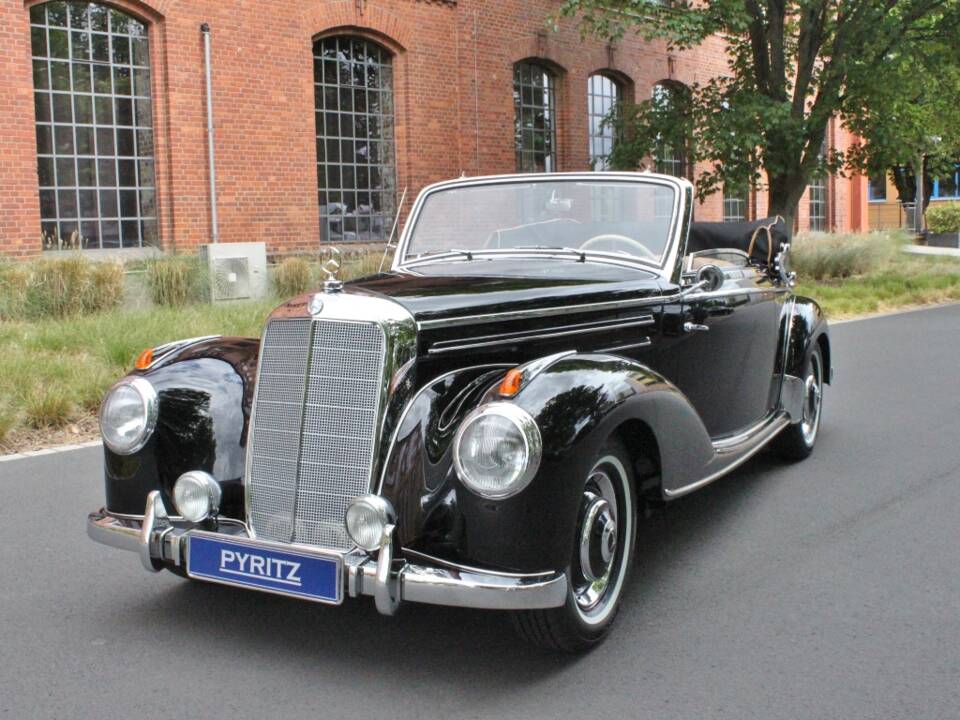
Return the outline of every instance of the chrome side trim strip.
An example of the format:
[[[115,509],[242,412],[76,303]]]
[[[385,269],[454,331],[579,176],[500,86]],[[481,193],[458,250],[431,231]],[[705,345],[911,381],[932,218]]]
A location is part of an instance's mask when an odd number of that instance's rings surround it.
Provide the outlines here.
[[[682,297],[680,293],[622,300],[605,301],[581,304],[501,312],[419,321],[417,326],[421,329],[431,329],[453,327],[483,322],[502,321],[537,318],[600,310],[621,309],[637,307],[648,307],[678,301]]]
[[[776,286],[765,288],[752,287],[744,288],[741,287],[722,289],[710,292],[694,292],[687,295],[684,299],[691,302],[736,296],[747,295],[783,294],[789,292],[788,288]]]
[[[739,452],[729,463],[699,480],[677,489],[663,489],[664,495],[669,499],[674,499],[699,489],[726,475],[744,463],[759,451],[782,430],[790,423],[785,412],[779,411],[752,428],[736,436],[719,441],[714,442],[714,447],[717,453],[717,457],[721,457]],[[740,445],[734,445],[732,441],[740,438]]]
[[[479,336],[466,339],[467,342],[481,342],[489,340],[507,340],[522,339],[528,336],[539,337],[542,333],[551,332],[561,332],[580,329],[588,330],[593,329],[601,330],[608,329],[615,329],[625,322],[637,321],[637,323],[654,324],[655,320],[654,315],[643,315],[633,318],[625,318],[617,320],[601,320],[564,326],[562,325],[534,330],[530,330]],[[466,341],[461,339],[439,341],[433,344],[434,349],[449,346],[459,346]]]
[[[645,337],[636,342],[607,348],[597,351],[604,353],[609,352],[613,352],[631,349],[635,349],[649,347],[652,345],[652,341],[649,337]]]
[[[722,454],[735,451],[743,445],[759,435],[777,418],[777,413],[771,413],[759,422],[736,434],[718,438],[712,441],[714,449],[717,453]]]
[[[473,342],[442,347],[433,347],[428,350],[428,354],[441,354],[454,351],[492,347],[507,345],[535,340],[543,340],[582,334],[650,325],[655,322],[653,316],[645,316],[635,321],[610,324],[598,326],[594,323],[592,326],[575,329],[522,335],[510,334],[499,339],[480,342]]]

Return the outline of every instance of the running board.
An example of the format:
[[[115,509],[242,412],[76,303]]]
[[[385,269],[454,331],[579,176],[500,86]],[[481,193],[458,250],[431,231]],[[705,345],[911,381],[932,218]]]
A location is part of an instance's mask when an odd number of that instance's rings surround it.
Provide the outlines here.
[[[707,474],[697,481],[676,489],[663,489],[664,495],[667,499],[674,499],[704,487],[735,469],[752,457],[789,424],[789,416],[785,411],[779,411],[742,433],[713,441],[714,457],[705,468]]]

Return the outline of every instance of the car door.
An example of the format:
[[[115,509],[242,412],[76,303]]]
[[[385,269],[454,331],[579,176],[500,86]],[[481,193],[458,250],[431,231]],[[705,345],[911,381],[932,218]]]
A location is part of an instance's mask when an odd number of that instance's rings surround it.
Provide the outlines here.
[[[673,337],[669,345],[671,379],[694,405],[709,433],[714,438],[734,434],[760,421],[768,415],[776,401],[776,367],[780,312],[785,294],[779,286],[773,284],[768,275],[750,264],[746,254],[734,249],[695,254],[685,259],[684,267],[688,284],[695,281],[697,270],[707,263],[719,268],[723,275],[723,283],[719,288],[688,293],[664,313],[673,319],[665,327],[671,326]]]

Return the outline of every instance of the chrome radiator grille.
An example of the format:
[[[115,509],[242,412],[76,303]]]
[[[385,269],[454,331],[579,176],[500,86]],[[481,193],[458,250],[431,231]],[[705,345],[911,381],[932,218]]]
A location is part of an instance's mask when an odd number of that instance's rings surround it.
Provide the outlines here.
[[[280,542],[293,542],[346,551],[352,546],[342,523],[346,507],[353,498],[369,492],[381,404],[386,341],[382,329],[377,324],[329,320],[272,320],[263,336],[247,488],[250,520],[257,537]]]

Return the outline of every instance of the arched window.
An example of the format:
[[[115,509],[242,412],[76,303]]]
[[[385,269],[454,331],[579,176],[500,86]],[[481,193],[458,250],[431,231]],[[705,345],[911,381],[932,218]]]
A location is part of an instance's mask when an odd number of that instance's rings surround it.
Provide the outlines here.
[[[673,144],[665,140],[658,143],[654,157],[656,172],[672,175],[676,177],[687,177],[687,159],[683,147],[677,144]],[[678,83],[669,82],[662,82],[653,86],[653,100],[655,106],[665,111],[669,109],[678,101],[680,93],[686,92],[686,87]]]
[[[387,50],[363,37],[334,36],[317,40],[314,44],[314,65],[319,207],[321,224],[320,237],[324,242],[385,241],[389,234],[395,209],[395,167],[392,57]]]
[[[521,172],[552,172],[557,170],[556,114],[556,103],[555,76],[547,67],[532,61],[523,61],[514,65],[515,144],[517,170]]]
[[[610,124],[611,113],[622,100],[622,86],[617,82],[604,74],[593,74],[588,79],[589,160],[591,169],[599,171],[609,169],[609,160],[616,138],[616,128]]]
[[[31,40],[36,113],[36,127],[42,242],[45,249],[138,247],[158,244],[148,34],[145,24],[116,9],[89,2],[50,2],[30,8]]]

